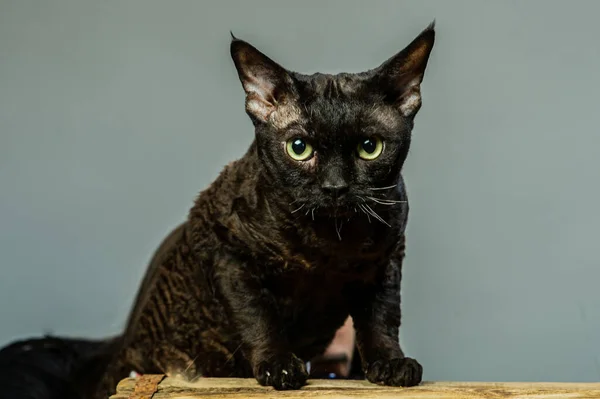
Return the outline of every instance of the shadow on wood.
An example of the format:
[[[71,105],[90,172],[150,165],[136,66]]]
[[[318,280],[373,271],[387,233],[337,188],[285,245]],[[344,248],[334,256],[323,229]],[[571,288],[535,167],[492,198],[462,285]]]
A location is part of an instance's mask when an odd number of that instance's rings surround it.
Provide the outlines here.
[[[348,399],[366,398],[373,399],[385,398],[428,399],[478,399],[501,398],[515,399],[580,398],[600,398],[600,383],[480,383],[446,382],[426,382],[415,388],[394,388],[375,385],[365,381],[331,380],[310,380],[308,385],[297,391],[276,391],[271,388],[261,386],[253,379],[204,378],[192,383],[178,379],[147,375],[137,379],[126,379],[120,382],[115,395],[110,399],[194,399],[209,398],[213,399],[272,398],[295,399],[307,398]]]

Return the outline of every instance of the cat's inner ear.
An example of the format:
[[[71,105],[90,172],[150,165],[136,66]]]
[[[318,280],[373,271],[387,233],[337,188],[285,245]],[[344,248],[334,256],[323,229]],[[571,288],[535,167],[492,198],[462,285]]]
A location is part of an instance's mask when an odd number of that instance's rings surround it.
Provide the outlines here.
[[[432,23],[404,49],[385,62],[377,69],[376,76],[376,80],[379,87],[384,93],[388,101],[396,106],[403,116],[409,118],[413,118],[421,107],[421,95],[420,86],[422,82],[429,57],[434,44],[435,34],[434,23]]]
[[[246,110],[250,116],[260,121],[274,123],[278,118],[281,123],[282,116],[290,111],[284,107],[292,101],[294,91],[292,79],[286,70],[247,42],[233,38],[230,46],[231,54],[233,60],[246,95]]]

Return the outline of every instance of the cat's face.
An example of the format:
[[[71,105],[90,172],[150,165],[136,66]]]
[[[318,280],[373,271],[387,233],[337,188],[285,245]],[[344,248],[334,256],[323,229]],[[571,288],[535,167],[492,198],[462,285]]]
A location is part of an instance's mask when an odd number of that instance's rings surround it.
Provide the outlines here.
[[[420,86],[434,41],[434,30],[432,24],[403,50],[377,68],[363,73],[330,75],[321,74],[305,75],[286,70],[246,42],[234,38],[231,44],[231,53],[246,93],[246,110],[255,125],[257,150],[272,185],[288,194],[298,212],[313,212],[331,214],[352,213],[363,204],[372,201],[398,182],[401,169],[408,152],[414,118],[421,105]]]

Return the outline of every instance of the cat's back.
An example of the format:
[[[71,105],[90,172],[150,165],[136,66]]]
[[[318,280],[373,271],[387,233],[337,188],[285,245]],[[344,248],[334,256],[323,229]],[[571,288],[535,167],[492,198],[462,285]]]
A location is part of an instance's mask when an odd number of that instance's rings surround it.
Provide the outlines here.
[[[174,251],[184,235],[187,226],[187,222],[183,222],[171,231],[163,240],[159,246],[155,251],[149,263],[142,281],[137,293],[133,308],[128,318],[126,336],[136,326],[140,316],[152,293],[157,281],[163,266],[164,259],[168,256],[170,252]]]
[[[209,266],[211,253],[215,250],[219,240],[214,231],[214,227],[222,216],[230,212],[234,200],[244,188],[247,177],[240,176],[252,176],[253,165],[244,157],[226,165],[213,182],[199,194],[187,220],[174,228],[162,241],[152,256],[137,294],[127,325],[127,333],[132,337],[139,328],[140,319],[160,296],[170,298],[170,302],[174,302],[176,298],[172,290],[176,289],[190,299],[206,295],[197,291],[209,288],[194,286],[193,281],[201,283],[195,279],[202,272],[201,268]],[[181,288],[177,282],[187,281]],[[200,253],[192,254],[196,250],[200,250]],[[205,276],[209,281],[211,276]],[[153,306],[161,308],[164,306]]]

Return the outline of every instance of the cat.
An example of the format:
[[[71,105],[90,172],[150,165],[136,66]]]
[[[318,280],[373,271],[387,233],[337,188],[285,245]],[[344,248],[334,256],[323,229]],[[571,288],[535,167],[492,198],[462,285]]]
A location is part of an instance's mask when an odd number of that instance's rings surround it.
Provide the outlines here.
[[[413,386],[421,383],[423,368],[415,359],[405,356],[399,344],[401,267],[405,252],[405,231],[408,215],[408,201],[401,171],[408,154],[415,117],[421,107],[421,86],[435,38],[434,22],[402,50],[378,67],[362,73],[320,74],[305,75],[284,68],[249,43],[231,35],[230,53],[245,94],[245,108],[256,133],[245,155],[225,167],[213,183],[199,194],[186,220],[167,237],[154,256],[137,296],[120,348],[105,375],[98,397],[114,391],[115,384],[134,370],[140,373],[164,373],[192,380],[201,377],[255,377],[259,384],[281,390],[301,388],[308,380],[306,362],[323,352],[338,329],[350,314],[356,330],[356,343],[366,378],[373,383],[395,386]]]

